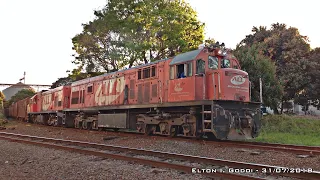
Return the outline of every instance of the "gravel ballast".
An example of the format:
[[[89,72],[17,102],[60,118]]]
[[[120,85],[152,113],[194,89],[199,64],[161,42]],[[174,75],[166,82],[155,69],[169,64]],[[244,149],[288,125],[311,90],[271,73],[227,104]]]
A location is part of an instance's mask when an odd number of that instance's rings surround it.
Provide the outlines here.
[[[129,134],[124,136],[117,133],[92,131],[58,127],[52,127],[16,122],[10,127],[14,127],[14,129],[1,130],[7,132],[16,133],[48,137],[57,138],[77,140],[116,145],[136,148],[140,148],[154,150],[177,153],[208,157],[222,159],[238,161],[252,163],[256,163],[269,165],[282,166],[294,168],[311,168],[314,170],[320,171],[320,156],[313,156],[305,158],[298,158],[296,154],[274,151],[269,151],[250,149],[214,146],[216,145],[205,143],[199,143],[170,139],[166,139],[154,137],[148,137]]]
[[[0,150],[1,154],[0,159],[0,179],[81,179],[157,179],[161,180],[166,179],[209,179],[200,175],[188,174],[184,174],[177,171],[166,169],[160,169],[128,162],[109,159],[94,156],[90,156],[74,153],[35,146],[1,140],[0,141]]]

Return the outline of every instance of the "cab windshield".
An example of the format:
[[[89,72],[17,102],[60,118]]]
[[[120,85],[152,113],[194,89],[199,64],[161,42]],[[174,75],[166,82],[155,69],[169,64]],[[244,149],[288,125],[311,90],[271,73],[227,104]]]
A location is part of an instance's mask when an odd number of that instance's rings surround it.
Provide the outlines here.
[[[218,58],[214,56],[209,56],[208,61],[208,67],[211,69],[218,69]]]
[[[218,57],[213,56],[209,56],[208,59],[208,68],[211,69],[215,70],[219,68],[219,61]],[[220,68],[230,68],[239,69],[238,65],[237,64],[233,59],[233,68],[231,65],[231,60],[224,58],[225,59],[221,59]]]
[[[230,68],[231,66],[230,60],[226,59],[222,59],[221,64],[221,68]]]

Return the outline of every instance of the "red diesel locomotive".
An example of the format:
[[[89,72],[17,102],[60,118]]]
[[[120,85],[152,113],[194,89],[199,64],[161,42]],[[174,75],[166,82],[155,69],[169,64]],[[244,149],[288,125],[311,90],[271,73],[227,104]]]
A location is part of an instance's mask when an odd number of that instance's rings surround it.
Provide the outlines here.
[[[227,50],[219,46],[211,46],[180,54],[172,58],[160,60],[147,64],[74,82],[70,85],[60,87],[43,92],[39,92],[32,97],[24,100],[28,105],[26,109],[29,121],[49,125],[71,127],[94,130],[109,128],[116,130],[121,129],[134,129],[139,132],[147,134],[158,134],[170,136],[177,136],[198,137],[204,135],[210,138],[223,139],[249,139],[257,136],[261,126],[261,117],[260,102],[250,102],[250,85],[248,73],[242,70],[238,60]],[[11,105],[9,112],[15,112],[18,104]],[[11,113],[11,116],[18,117]]]

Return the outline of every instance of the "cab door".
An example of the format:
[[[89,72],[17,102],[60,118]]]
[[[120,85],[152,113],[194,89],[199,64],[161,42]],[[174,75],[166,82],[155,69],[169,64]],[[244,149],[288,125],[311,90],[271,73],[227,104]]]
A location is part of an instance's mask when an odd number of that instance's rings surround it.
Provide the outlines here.
[[[207,85],[209,90],[210,88],[210,91],[207,91],[207,96],[208,94],[209,99],[214,100],[219,99],[221,91],[221,75],[219,69],[220,66],[219,59],[218,57],[209,55],[208,58],[208,66]]]
[[[190,101],[195,99],[195,88],[196,88],[195,84],[195,80],[193,74],[193,61],[189,61],[183,63],[171,65],[170,68],[169,88],[168,93],[168,102]]]

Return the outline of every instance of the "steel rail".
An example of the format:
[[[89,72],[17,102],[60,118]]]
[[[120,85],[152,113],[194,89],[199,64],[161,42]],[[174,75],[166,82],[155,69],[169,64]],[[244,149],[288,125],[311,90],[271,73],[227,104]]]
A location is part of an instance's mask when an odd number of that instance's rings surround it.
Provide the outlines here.
[[[248,163],[219,159],[203,157],[187,155],[172,153],[164,152],[133,148],[125,147],[110,145],[94,143],[79,141],[68,140],[49,138],[34,136],[18,134],[2,132],[0,132],[0,135],[11,136],[23,138],[28,138],[35,139],[43,141],[52,142],[68,143],[73,145],[90,147],[99,148],[107,150],[117,151],[124,152],[130,152],[138,154],[146,155],[159,156],[169,158],[185,160],[200,163],[210,164],[237,168],[250,169],[257,173],[264,171],[268,171],[268,174],[279,176],[279,175],[297,178],[320,179],[320,172],[315,171],[308,173],[295,173],[283,172],[284,170],[288,170],[292,168],[276,166],[264,165],[260,164]],[[275,171],[279,169],[281,171]]]
[[[66,146],[60,145],[41,142],[27,140],[15,138],[10,137],[0,136],[0,139],[8,140],[9,141],[22,143],[41,146],[42,147],[53,148],[55,149],[69,151],[74,153],[75,152],[87,155],[92,155],[97,156],[114,159],[132,162],[147,165],[154,167],[173,169],[187,173],[192,173],[192,168],[194,167],[184,165],[169,163],[165,162],[139,158],[126,156],[122,155],[108,153],[90,150],[82,149]],[[249,179],[256,180],[261,180],[265,178],[260,178],[248,176],[243,176],[245,175],[226,173],[220,172],[217,172],[213,173],[206,173],[200,174],[208,177],[215,178],[220,177],[230,179],[245,180]]]
[[[299,145],[281,144],[269,143],[255,142],[233,141],[212,141],[204,139],[201,140],[192,138],[193,139],[181,137],[183,138],[169,138],[180,141],[184,141],[188,140],[188,142],[203,143],[216,145],[232,147],[245,148],[255,149],[268,150],[280,151],[282,152],[293,153],[301,155],[320,155],[320,147],[318,146],[305,146]],[[145,136],[142,133],[132,132],[121,131],[117,132],[109,131],[105,132],[115,134],[121,136],[126,136],[127,138],[128,134],[130,134],[140,136],[144,136],[145,139],[146,138],[151,138],[155,137],[161,139],[168,139],[168,137],[160,136],[162,135],[154,136]],[[72,130],[82,131],[82,129],[74,129]],[[36,124],[40,126],[44,126],[46,125],[42,125]],[[95,131],[99,134],[101,132],[97,131]]]
[[[247,144],[263,146],[271,146],[285,148],[293,148],[298,149],[311,150],[320,151],[320,146],[306,146],[300,145],[288,144],[272,143],[256,142],[251,142],[235,141],[227,141],[230,142],[234,142],[240,144]]]
[[[245,148],[249,148],[265,150],[273,150],[277,151],[288,152],[297,154],[312,155],[320,155],[320,147],[312,146],[301,146],[285,144],[281,144],[261,143],[251,142],[231,141],[222,141],[220,142],[208,141],[208,143],[213,144],[219,144],[222,146],[236,147]]]

